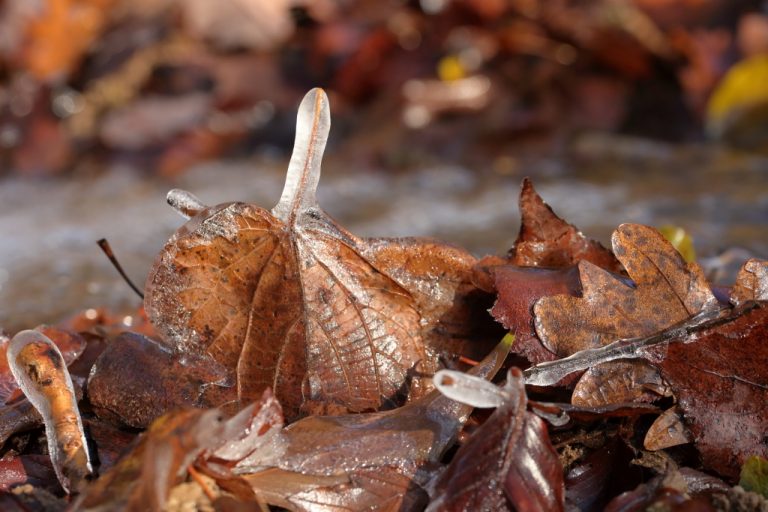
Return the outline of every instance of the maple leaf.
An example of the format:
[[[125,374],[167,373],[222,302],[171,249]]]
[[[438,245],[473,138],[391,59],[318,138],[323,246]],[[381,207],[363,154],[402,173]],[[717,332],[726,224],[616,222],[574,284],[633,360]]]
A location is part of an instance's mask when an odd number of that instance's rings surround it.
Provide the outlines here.
[[[172,190],[168,201],[193,218],[167,242],[146,282],[145,308],[152,322],[166,342],[181,352],[207,353],[235,376],[239,401],[255,400],[265,387],[273,388],[290,419],[302,411],[373,410],[398,401],[405,387],[413,398],[425,392],[420,375],[434,373],[440,350],[462,347],[468,326],[457,320],[472,315],[463,311],[474,289],[469,282],[474,258],[465,251],[426,240],[412,239],[368,240],[357,238],[330,219],[316,203],[315,192],[320,176],[320,165],[330,126],[329,104],[324,91],[315,88],[306,95],[299,108],[296,140],[281,200],[271,211],[244,203],[228,203],[207,209],[189,194]]]

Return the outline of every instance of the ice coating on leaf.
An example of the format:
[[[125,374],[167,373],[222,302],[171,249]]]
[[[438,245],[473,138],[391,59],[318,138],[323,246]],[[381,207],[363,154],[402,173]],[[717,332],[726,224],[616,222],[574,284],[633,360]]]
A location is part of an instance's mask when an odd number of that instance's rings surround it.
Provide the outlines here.
[[[328,100],[323,90],[310,90],[299,108],[296,143],[281,200],[272,211],[238,201],[204,209],[178,230],[161,251],[145,285],[145,308],[152,323],[166,344],[181,353],[206,353],[236,378],[238,400],[242,403],[257,399],[266,387],[273,389],[289,420],[305,414],[376,410],[424,395],[429,384],[424,377],[437,371],[440,354],[479,357],[500,334],[482,327],[480,318],[487,323],[486,305],[471,282],[471,269],[476,260],[468,252],[427,239],[362,239],[354,236],[327,216],[316,203],[315,192],[320,173],[320,161],[330,126]]]
[[[500,388],[484,379],[453,370],[440,370],[435,374],[433,381],[434,385],[442,394],[451,399],[464,404],[480,408],[494,408],[502,404],[507,397],[506,393]]]
[[[176,210],[179,214],[188,219],[193,217],[208,207],[194,195],[187,191],[180,189],[173,189],[168,192],[166,197],[168,204]]]
[[[281,199],[272,211],[273,215],[284,222],[292,225],[299,214],[316,205],[316,191],[320,176],[322,158],[330,129],[330,110],[327,95],[322,89],[314,88],[306,95],[300,104],[297,119],[295,142]]]
[[[20,332],[13,337],[9,346],[7,355],[11,371],[28,400],[40,413],[44,421],[49,451],[57,477],[65,491],[69,492],[77,489],[92,472],[92,468],[85,438],[83,426],[72,381],[60,351],[48,337],[37,331],[27,330]]]

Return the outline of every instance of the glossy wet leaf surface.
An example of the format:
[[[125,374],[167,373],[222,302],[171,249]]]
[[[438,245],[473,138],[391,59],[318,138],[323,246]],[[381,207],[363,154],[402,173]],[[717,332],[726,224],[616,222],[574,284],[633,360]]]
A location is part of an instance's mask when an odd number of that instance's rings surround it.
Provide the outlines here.
[[[318,89],[308,93],[299,110],[296,141],[281,201],[271,211],[243,203],[231,203],[191,212],[196,215],[169,240],[147,280],[145,304],[148,314],[166,342],[177,351],[207,355],[227,369],[236,380],[237,398],[243,402],[256,398],[266,386],[274,390],[289,417],[312,411],[366,411],[401,403],[405,397],[418,397],[426,390],[420,376],[435,371],[441,350],[465,348],[466,326],[457,320],[468,318],[466,294],[472,291],[469,279],[474,257],[459,249],[420,239],[365,240],[355,237],[331,220],[316,203],[315,192],[320,176],[320,162],[330,127],[329,105],[325,93]]]

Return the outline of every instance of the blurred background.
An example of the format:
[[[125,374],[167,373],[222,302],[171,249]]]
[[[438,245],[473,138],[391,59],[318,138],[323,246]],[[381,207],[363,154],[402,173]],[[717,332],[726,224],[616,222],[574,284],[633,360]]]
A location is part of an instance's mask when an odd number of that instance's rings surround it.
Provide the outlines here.
[[[208,204],[241,199],[269,208],[278,200],[294,133],[296,106],[309,87],[324,86],[331,98],[333,126],[319,192],[323,207],[358,236],[432,235],[463,246],[478,255],[506,252],[518,231],[517,193],[522,176],[531,176],[541,194],[558,213],[604,243],[621,221],[682,227],[692,236],[697,254],[716,282],[729,279],[727,269],[751,255],[768,257],[768,4],[751,0],[0,0],[0,326],[10,331],[56,320],[85,308],[134,309],[139,302],[98,249],[94,241],[106,236],[129,275],[141,285],[159,249],[182,221],[164,202],[167,189],[188,188]]]

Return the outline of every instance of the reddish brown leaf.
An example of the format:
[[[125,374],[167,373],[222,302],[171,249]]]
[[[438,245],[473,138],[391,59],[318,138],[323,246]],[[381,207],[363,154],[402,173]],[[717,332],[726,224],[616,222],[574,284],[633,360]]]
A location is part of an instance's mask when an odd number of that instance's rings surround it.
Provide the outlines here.
[[[423,500],[425,479],[431,476],[446,449],[452,445],[472,408],[449,399],[435,390],[428,395],[395,410],[357,415],[327,416],[312,416],[291,424],[283,431],[284,447],[280,451],[272,448],[256,453],[238,465],[237,472],[254,473],[244,477],[269,503],[295,510],[313,511],[326,505],[331,510],[364,510],[378,503],[382,510],[404,510]],[[509,347],[502,342],[493,352],[471,370],[470,374],[485,378],[493,376],[504,361]],[[253,472],[266,466],[274,469]]]
[[[91,405],[100,417],[136,428],[145,428],[158,417],[175,408],[205,406],[208,402],[206,393],[212,395],[218,391],[226,394],[226,373],[215,362],[197,357],[193,354],[181,356],[172,352],[166,347],[150,339],[134,333],[124,333],[108,344],[94,364],[88,382],[88,394]]]
[[[316,88],[306,96],[299,109],[296,142],[281,200],[271,212],[245,203],[231,203],[205,209],[188,194],[172,192],[170,201],[191,203],[192,207],[180,209],[196,216],[174,235],[163,250],[146,282],[146,311],[166,342],[182,353],[206,353],[235,376],[240,401],[255,399],[265,387],[272,387],[290,418],[301,410],[371,410],[400,400],[405,384],[413,398],[424,392],[421,376],[435,371],[439,352],[465,335],[457,332],[451,318],[462,318],[455,309],[463,303],[461,294],[470,289],[470,270],[475,260],[464,251],[422,240],[362,240],[342,229],[319,208],[314,197],[330,123],[328,100],[324,92]]]
[[[513,265],[552,267],[558,268],[571,266],[581,261],[588,261],[597,266],[620,274],[624,269],[611,252],[596,241],[586,238],[577,228],[558,217],[536,192],[530,179],[525,178],[522,183],[520,199],[521,228],[514,246],[510,253],[510,261]]]
[[[573,266],[562,269],[527,268],[510,265],[489,266],[488,270],[499,297],[491,310],[491,315],[516,337],[512,350],[525,357],[534,364],[555,359],[556,355],[545,347],[536,336],[534,328],[533,305],[542,297],[563,294],[578,295],[581,290],[577,267]]]
[[[677,251],[654,229],[642,225],[623,224],[615,231],[612,238],[614,252],[627,270],[636,285],[632,288],[618,281],[606,271],[588,262],[578,263],[583,293],[580,298],[563,295],[543,298],[535,305],[536,331],[545,346],[563,357],[585,349],[598,347],[622,338],[647,336],[704,311],[717,308],[717,302],[706,282],[700,267],[694,263],[686,264]]]
[[[574,389],[571,400],[574,405],[597,407],[608,404],[636,402],[650,402],[662,396],[671,396],[670,390],[655,368],[645,361],[636,360],[630,361],[612,362],[595,366],[587,370],[579,380]]]
[[[765,437],[768,432],[768,368],[765,363],[768,358],[768,307],[761,301],[742,313],[736,312],[726,321],[715,322],[709,327],[697,333],[686,342],[668,343],[648,350],[653,363],[659,367],[664,378],[670,383],[687,426],[690,430],[705,466],[725,476],[736,479],[741,466],[749,455],[768,457],[768,444]]]
[[[546,425],[539,417],[527,411],[527,400],[522,374],[514,367],[509,373],[505,390],[508,396],[492,415],[459,450],[446,470],[438,479],[428,511],[512,510],[529,511],[551,511],[564,510],[564,493],[563,472],[556,452],[550,443]]]
[[[59,491],[59,485],[49,457],[42,455],[23,455],[19,456],[7,455],[0,460],[0,491],[6,492],[16,485],[25,484],[30,484],[38,487],[42,487],[54,491]]]

